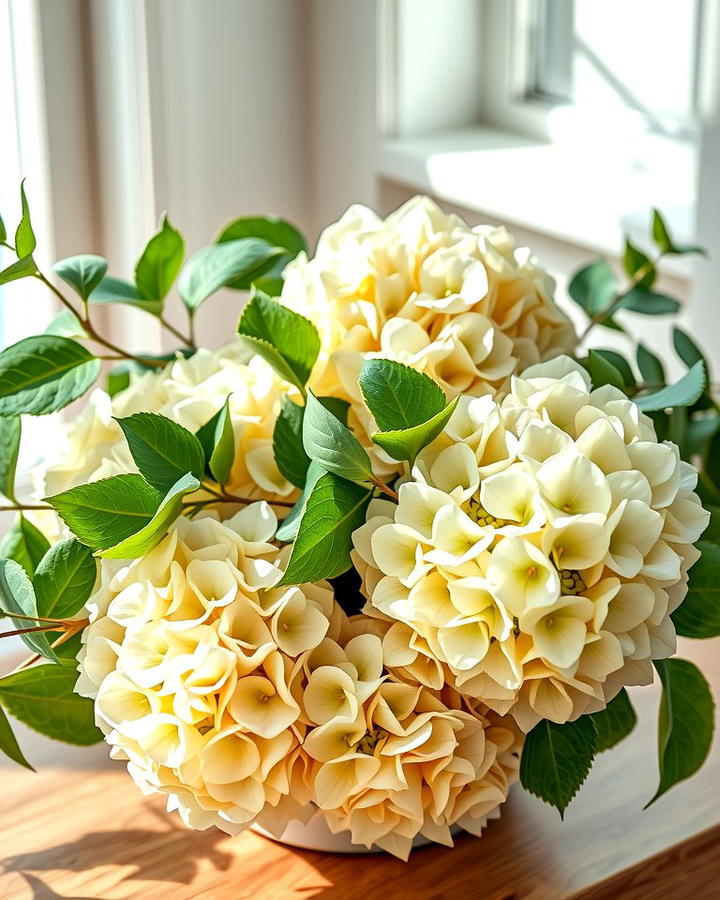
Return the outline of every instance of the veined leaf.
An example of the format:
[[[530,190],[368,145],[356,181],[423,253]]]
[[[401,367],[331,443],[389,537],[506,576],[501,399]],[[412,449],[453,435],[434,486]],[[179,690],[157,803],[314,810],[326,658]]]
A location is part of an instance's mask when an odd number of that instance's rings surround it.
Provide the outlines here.
[[[307,502],[317,481],[327,472],[315,461],[311,461],[308,467],[305,484],[300,496],[285,518],[280,524],[276,534],[279,541],[288,542],[295,540]]]
[[[597,713],[593,713],[591,717],[597,731],[597,739],[596,752],[600,753],[613,747],[631,733],[637,722],[637,717],[624,687],[607,705],[605,709]]]
[[[442,411],[446,405],[446,397],[441,388],[428,376],[398,362],[384,359],[373,359],[363,364],[359,379],[359,385],[368,408],[377,422],[380,431],[396,431],[414,427],[426,422]]]
[[[135,279],[139,295],[146,300],[163,301],[169,292],[182,264],[185,246],[184,239],[176,229],[171,226],[165,213],[162,219],[159,232],[152,237],[146,246],[135,268]]]
[[[131,559],[146,555],[161,541],[174,521],[182,514],[183,500],[186,494],[196,491],[200,487],[200,483],[192,474],[185,474],[168,492],[161,502],[157,510],[150,521],[138,531],[112,547],[96,551],[97,556],[108,558],[123,559]]]
[[[316,328],[309,320],[262,293],[257,291],[243,311],[238,327],[238,332],[248,345],[261,356],[284,378],[303,390],[318,356],[320,348],[320,339]]]
[[[353,433],[334,416],[312,393],[308,392],[303,420],[303,446],[308,457],[318,462],[324,469],[350,481],[362,482],[372,478],[372,466],[369,456]]]
[[[0,557],[11,559],[20,564],[30,577],[50,546],[42,532],[20,513],[12,525],[8,530],[0,543]]]
[[[702,394],[706,384],[706,374],[704,365],[702,361],[697,361],[681,379],[674,384],[666,387],[655,393],[635,398],[635,402],[642,411],[652,411],[681,406],[691,406]]]
[[[0,751],[17,763],[35,772],[35,770],[22,753],[3,708],[0,705]]]
[[[68,618],[76,614],[84,605],[92,593],[97,577],[97,562],[90,548],[73,538],[68,538],[54,545],[45,555],[38,565],[33,578],[38,614],[46,618]]]
[[[81,345],[67,338],[51,335],[41,335],[24,339],[0,352],[0,416],[24,414],[41,415],[61,409],[85,393],[98,377],[101,367],[101,362]]]
[[[121,279],[106,275],[101,281],[90,297],[90,301],[94,303],[117,303],[134,307],[155,316],[159,316],[164,308],[161,300],[143,298],[134,285]]]
[[[373,435],[372,440],[384,449],[393,459],[402,460],[407,459],[412,465],[419,451],[434,440],[444,429],[456,408],[459,398],[456,398],[431,419],[419,425],[399,431],[380,432]]]
[[[520,763],[520,781],[527,790],[558,809],[562,819],[566,808],[585,780],[593,762],[597,746],[597,732],[591,716],[582,716],[576,720],[560,725],[544,720],[537,724],[527,735]]]
[[[663,686],[658,726],[658,748],[660,779],[656,793],[647,805],[651,804],[674,785],[692,775],[701,767],[709,752],[712,741],[714,725],[714,704],[711,691],[705,679],[696,666],[685,660],[675,658],[653,661]]]
[[[104,258],[94,255],[78,255],[61,260],[55,264],[54,269],[58,276],[76,291],[76,292],[85,302],[102,281],[107,271],[107,262]]]
[[[228,396],[223,406],[209,421],[198,430],[196,437],[201,446],[207,470],[219,485],[225,485],[230,477],[235,457],[235,441]]]
[[[116,419],[124,434],[133,458],[140,472],[148,483],[163,493],[167,492],[179,479],[189,472],[198,479],[202,478],[204,471],[203,449],[197,437],[189,431],[163,415],[151,413],[137,413],[130,416]]]
[[[21,417],[16,417],[0,418],[0,494],[11,500],[15,501],[15,479],[21,434]]]
[[[33,627],[41,623],[34,623],[26,618],[14,618],[15,615],[32,618],[38,615],[34,590],[31,582],[22,566],[11,559],[0,559],[0,606],[7,614],[15,629],[23,629]],[[22,640],[33,653],[37,653],[57,663],[57,657],[50,646],[46,632],[38,631],[20,635]]]
[[[708,638],[720,635],[720,557],[720,546],[707,540],[702,540],[696,545],[702,554],[689,571],[688,592],[682,603],[671,615],[672,620],[679,635],[692,638]]]
[[[31,728],[51,738],[73,744],[85,746],[97,743],[103,739],[103,735],[94,723],[94,705],[92,700],[80,696],[73,691],[77,678],[77,672],[74,667],[64,665],[41,665],[24,669],[0,679],[0,701],[13,716]]]
[[[310,460],[304,449],[302,438],[304,409],[285,396],[282,403],[282,407],[275,424],[273,434],[273,450],[276,463],[281,474],[290,482],[300,488],[304,486]]]
[[[348,569],[351,565],[352,533],[364,523],[366,510],[371,496],[370,491],[331,473],[322,474],[315,484],[306,503],[286,572],[278,585],[294,585],[337,576]]]

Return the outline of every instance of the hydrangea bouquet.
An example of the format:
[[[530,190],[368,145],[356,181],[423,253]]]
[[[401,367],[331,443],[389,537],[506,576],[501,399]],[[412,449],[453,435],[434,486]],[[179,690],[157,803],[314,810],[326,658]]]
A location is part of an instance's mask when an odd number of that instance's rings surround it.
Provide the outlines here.
[[[104,739],[144,793],[162,793],[188,826],[238,833],[252,824],[278,836],[289,823],[319,817],[332,832],[406,858],[418,837],[450,845],[457,828],[478,834],[516,781],[563,813],[599,754],[630,733],[636,721],[625,687],[662,680],[657,797],[700,767],[710,747],[714,713],[708,684],[693,663],[673,658],[677,634],[703,639],[720,633],[719,593],[706,589],[720,576],[717,513],[720,509],[719,416],[700,349],[678,328],[674,344],[688,372],[668,385],[661,360],[640,343],[633,366],[612,350],[581,351],[574,326],[553,300],[553,281],[503,228],[471,227],[421,197],[384,219],[356,206],[324,232],[312,259],[297,228],[279,219],[241,218],[183,264],[184,240],[165,217],[137,263],[132,283],[106,275],[106,260],[88,255],[61,260],[51,281],[33,260],[36,242],[23,192],[23,213],[13,243],[1,227],[1,242],[18,257],[0,273],[0,285],[21,278],[40,279],[65,308],[44,332],[0,352],[0,490],[17,516],[0,547],[0,600],[8,634],[21,635],[33,656],[0,681],[0,749],[29,767],[2,709],[41,733],[79,745]],[[655,260],[628,241],[623,284],[603,260],[581,269],[568,289],[593,326],[622,329],[615,312],[669,313],[678,302],[654,289],[657,257],[697,250],[678,246],[654,213]],[[98,382],[106,359],[120,361],[72,418],[39,472],[35,498],[18,498],[14,481],[23,417],[50,414],[76,401]],[[97,303],[125,303],[156,317],[183,346],[164,358],[122,349],[97,330]],[[234,341],[218,351],[195,346],[193,322],[200,306],[223,287],[249,292]],[[175,281],[189,318],[186,334],[166,320],[163,304]]]

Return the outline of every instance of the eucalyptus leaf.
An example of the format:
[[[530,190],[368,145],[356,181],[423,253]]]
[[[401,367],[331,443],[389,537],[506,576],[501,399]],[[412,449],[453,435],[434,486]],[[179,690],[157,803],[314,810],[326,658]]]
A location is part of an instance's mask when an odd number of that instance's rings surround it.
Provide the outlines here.
[[[4,557],[14,560],[22,566],[30,577],[50,546],[43,533],[21,513],[17,517],[12,526],[8,529],[0,542],[0,557]]]
[[[155,316],[162,314],[163,304],[161,300],[143,298],[133,284],[124,280],[110,276],[106,276],[101,281],[90,297],[92,303],[117,303],[134,307]]]
[[[280,218],[253,216],[238,219],[226,226],[217,239],[219,243],[246,238],[262,239],[274,246],[282,249],[282,253],[277,257],[272,259],[227,286],[237,289],[248,289],[254,284],[272,296],[279,295],[278,285],[271,282],[279,280],[282,287],[280,276],[284,268],[299,252],[307,250],[306,240],[295,226]]]
[[[18,258],[22,258],[31,256],[36,248],[36,238],[31,224],[30,213],[25,190],[25,184],[24,179],[20,186],[21,202],[21,220],[17,228],[15,236],[15,247]]]
[[[7,615],[16,630],[34,627],[41,623],[34,623],[26,618],[14,618],[15,614],[32,619],[38,615],[34,590],[31,582],[22,566],[12,559],[0,559],[0,606]],[[46,632],[38,631],[19,635],[29,650],[57,663],[57,657],[50,646]],[[0,693],[0,701],[3,699]]]
[[[334,577],[341,574],[351,566],[352,533],[365,522],[366,510],[371,496],[370,491],[329,472],[322,475],[315,484],[305,506],[287,568],[278,586],[300,584]]]
[[[596,728],[597,733],[596,752],[599,753],[612,748],[631,733],[637,722],[636,714],[624,687],[607,705],[604,709],[591,715],[592,720]]]
[[[107,549],[136,534],[150,522],[157,511],[164,496],[137,473],[109,477],[86,485],[77,486],[45,499],[55,508],[65,523],[81,542],[95,550]]]
[[[74,339],[87,339],[88,335],[77,316],[67,308],[60,311],[51,321],[46,328],[44,333]]]
[[[377,422],[380,431],[394,431],[408,429],[426,422],[442,411],[446,405],[446,397],[441,388],[428,376],[398,362],[384,359],[375,359],[364,362],[359,379],[359,385],[368,408]]]
[[[16,501],[15,484],[15,479],[21,436],[21,418],[17,416],[0,418],[0,494],[12,501]]]
[[[116,419],[124,434],[134,461],[145,480],[164,494],[181,478],[190,471],[198,480],[203,477],[205,467],[203,448],[197,437],[179,424],[160,414],[140,412],[130,416]]]
[[[674,325],[672,335],[673,343],[675,351],[689,369],[699,361],[703,362],[708,373],[710,371],[706,360],[703,354],[691,337],[685,331]]]
[[[38,615],[47,618],[68,618],[75,615],[84,605],[92,593],[97,577],[97,562],[90,548],[72,537],[59,542],[50,548],[38,565],[32,580],[36,598]]]
[[[273,432],[273,451],[276,463],[281,474],[294,485],[303,488],[310,460],[304,449],[302,437],[304,408],[293,402],[289,397],[285,396],[282,403],[282,407],[275,424]]]
[[[305,485],[300,496],[286,517],[280,524],[276,534],[279,541],[287,542],[295,540],[307,502],[317,482],[326,472],[318,462],[310,461],[306,475]]]
[[[182,264],[185,247],[184,237],[169,223],[166,213],[162,219],[159,232],[152,237],[146,246],[135,268],[135,282],[140,295],[144,300],[163,301],[172,287]]]
[[[363,482],[372,478],[372,466],[369,456],[353,433],[344,425],[316,398],[312,392],[308,392],[303,421],[303,445],[308,458],[315,460],[327,471],[353,482]]]
[[[219,485],[223,485],[227,483],[230,477],[235,457],[235,439],[230,413],[228,396],[223,406],[207,423],[198,430],[196,437],[202,448],[207,470]]]
[[[544,720],[537,724],[527,735],[522,754],[520,766],[520,780],[524,788],[556,808],[564,819],[564,811],[587,777],[597,750],[597,731],[591,716],[582,716],[576,720],[560,725]]]
[[[649,315],[676,314],[680,308],[679,301],[667,295],[645,289],[641,287],[636,287],[627,292],[618,300],[617,307],[641,314]]]
[[[257,291],[243,311],[238,327],[238,332],[251,349],[261,356],[284,378],[303,391],[320,351],[320,339],[316,328],[309,320],[261,292]]]
[[[22,753],[3,708],[0,705],[0,751],[15,762],[35,772],[35,770]]]
[[[192,493],[199,489],[201,483],[191,474],[186,474],[168,491],[151,520],[137,532],[119,543],[109,548],[96,551],[96,555],[104,558],[125,559],[131,559],[138,558],[147,554],[162,540],[170,527],[181,514],[185,495]]]
[[[0,217],[0,242],[5,242],[7,238],[7,231],[1,215]]]
[[[660,410],[680,406],[690,406],[700,397],[704,390],[706,383],[705,367],[702,361],[697,361],[681,379],[674,384],[666,387],[655,393],[635,398],[635,402],[641,410],[646,411]]]
[[[706,250],[700,246],[694,245],[676,245],[671,236],[669,230],[661,213],[657,209],[653,209],[652,231],[653,239],[657,247],[664,254],[679,254],[698,253],[706,256]]]
[[[18,260],[0,272],[0,285],[19,279],[37,274],[37,266],[32,256],[26,256]]]
[[[720,546],[707,540],[697,542],[697,548],[701,553],[700,557],[689,570],[688,592],[682,603],[671,615],[677,633],[682,636],[692,638],[710,638],[720,635]]]
[[[647,806],[653,803],[675,784],[690,777],[701,767],[710,750],[714,727],[714,702],[708,683],[695,665],[685,660],[674,658],[653,661],[663,687],[658,724],[658,753],[660,778],[657,790]]]
[[[24,414],[41,415],[59,410],[84,394],[97,378],[101,369],[101,362],[81,345],[68,338],[52,335],[40,335],[24,339],[0,352],[0,416]]]
[[[638,367],[643,378],[648,383],[661,385],[665,383],[665,372],[662,362],[650,351],[641,343],[639,343],[636,350],[636,359]]]
[[[626,274],[632,279],[642,272],[646,272],[638,282],[638,286],[647,290],[652,287],[656,277],[656,271],[654,266],[647,255],[633,244],[630,240],[626,238],[623,263]]]
[[[600,354],[591,349],[588,354],[587,367],[592,379],[593,386],[596,388],[609,384],[621,390],[624,390],[624,382],[622,374],[610,361]]]
[[[80,696],[73,690],[77,679],[76,669],[67,665],[40,665],[21,670],[0,679],[0,701],[10,714],[34,730],[51,738],[76,745],[85,746],[100,742],[104,737],[94,723],[94,705],[92,700]]]
[[[192,316],[206,299],[220,289],[255,271],[265,263],[281,255],[283,249],[274,246],[263,240],[252,238],[243,238],[209,246],[200,250],[189,259],[181,271],[178,287],[183,302]]]
[[[636,380],[632,370],[626,359],[614,350],[603,348],[594,348],[592,352],[601,357],[612,365],[620,375],[625,386],[633,388],[636,384]]]
[[[595,316],[608,309],[613,302],[617,292],[617,280],[609,265],[604,260],[599,259],[579,270],[573,277],[568,286],[568,291],[572,299],[591,317]]]
[[[101,282],[107,271],[107,261],[99,256],[86,254],[66,258],[56,263],[54,269],[57,275],[71,287],[86,302],[89,297]]]
[[[396,431],[379,432],[372,435],[372,440],[384,449],[388,455],[397,460],[408,460],[412,466],[418,453],[435,439],[444,429],[456,408],[459,399],[457,397],[436,415],[427,421],[412,427]]]

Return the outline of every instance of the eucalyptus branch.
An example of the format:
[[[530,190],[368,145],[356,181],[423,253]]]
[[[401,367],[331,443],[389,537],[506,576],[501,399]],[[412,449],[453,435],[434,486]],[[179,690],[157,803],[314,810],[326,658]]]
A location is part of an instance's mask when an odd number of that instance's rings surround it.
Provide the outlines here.
[[[398,498],[397,492],[395,491],[376,477],[371,475],[370,482],[383,493],[390,497],[393,500],[397,502]]]
[[[604,308],[590,317],[588,324],[579,339],[579,343],[585,342],[584,341],[594,326],[613,314],[622,305],[622,301],[634,290],[638,287],[641,283],[655,268],[665,253],[661,253],[653,260],[649,260],[635,272],[627,289],[620,293],[616,293],[611,302]]]
[[[191,501],[193,500],[183,502],[184,508],[212,505],[218,503],[246,504],[246,505],[258,502],[258,498],[252,498],[226,493],[221,494],[211,489],[204,484],[201,487],[214,495],[210,500]],[[269,506],[279,506],[291,508],[296,504],[292,501],[278,500],[267,500]]]
[[[73,620],[70,627],[54,641],[49,645],[54,649],[66,642],[90,623],[87,618],[82,620]],[[10,674],[10,675],[27,668],[39,661],[42,657],[41,654],[35,654],[29,657],[19,664]]]
[[[15,503],[17,504],[0,505],[0,512],[20,512],[28,510],[29,511],[52,511],[53,507],[46,504],[27,504]]]
[[[194,339],[191,335],[185,335],[174,326],[166,319],[162,315],[159,318],[160,323],[172,334],[186,345],[189,349],[196,349],[196,345]]]
[[[30,616],[17,613],[13,613],[0,609],[0,616],[12,617],[14,619],[47,623],[51,623],[57,626],[62,626],[71,620],[63,619],[55,619],[36,616]]]
[[[63,305],[75,315],[88,335],[90,339],[119,355],[120,359],[129,359],[143,366],[149,366],[155,368],[165,368],[166,361],[139,356],[124,350],[99,334],[93,325],[88,314],[77,309],[49,279],[43,273],[39,272],[35,276],[49,289],[53,292]]]
[[[58,625],[49,625],[45,624],[45,625],[22,628],[0,633],[0,639],[7,637],[17,636],[29,633],[54,631],[58,630]]]

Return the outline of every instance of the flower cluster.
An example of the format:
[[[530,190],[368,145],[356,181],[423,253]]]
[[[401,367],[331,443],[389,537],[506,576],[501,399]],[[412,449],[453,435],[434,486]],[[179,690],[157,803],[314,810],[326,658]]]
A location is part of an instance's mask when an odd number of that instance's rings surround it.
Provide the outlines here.
[[[511,375],[527,366],[573,350],[578,340],[571,322],[553,301],[554,283],[526,249],[517,249],[506,229],[484,226],[469,228],[457,215],[447,215],[427,196],[413,199],[383,221],[367,207],[352,206],[341,219],[323,232],[313,260],[301,253],[286,269],[282,302],[311,319],[322,336],[321,359],[310,383],[318,393],[346,397],[367,432],[372,430],[367,411],[363,409],[357,381],[363,359],[377,357],[393,359],[425,372],[441,385],[449,398],[461,393],[479,395],[506,390]]]
[[[687,570],[699,554],[693,546],[709,520],[694,491],[697,475],[671,442],[658,443],[651,419],[612,385],[592,390],[585,370],[567,357],[526,369],[500,404],[490,397],[462,398],[444,433],[419,455],[411,477],[399,487],[399,505],[374,500],[366,524],[354,535],[356,557],[370,602],[367,611],[394,621],[385,639],[386,662],[433,688],[447,678],[465,695],[478,698],[501,714],[510,712],[525,731],[543,718],[560,723],[603,708],[622,686],[652,681],[651,659],[667,658],[675,652],[675,631],[670,616],[687,591]]]
[[[115,758],[127,760],[130,773],[145,792],[164,793],[189,827],[216,826],[235,834],[254,822],[280,832],[289,818],[306,819],[319,807],[335,831],[350,829],[356,842],[378,845],[406,859],[418,833],[451,845],[450,825],[457,824],[477,834],[504,799],[517,770],[518,736],[491,713],[463,705],[455,691],[435,692],[391,678],[384,665],[379,623],[363,618],[348,622],[326,584],[278,588],[284,554],[272,542],[277,520],[266,503],[257,503],[222,523],[211,517],[178,521],[171,534],[146,557],[126,565],[104,561],[101,586],[89,605],[92,621],[84,633],[77,692],[95,699],[96,717]]]
[[[179,357],[162,370],[149,372],[135,379],[128,388],[111,399],[105,391],[95,390],[82,413],[67,426],[61,446],[42,473],[44,494],[55,494],[77,485],[136,470],[121,429],[114,418],[144,412],[161,413],[194,433],[215,415],[228,398],[235,439],[236,457],[227,487],[230,492],[259,499],[288,496],[295,489],[279,472],[273,455],[272,436],[282,397],[288,387],[263,360],[250,354],[237,342],[216,352],[200,349],[189,359]]]

